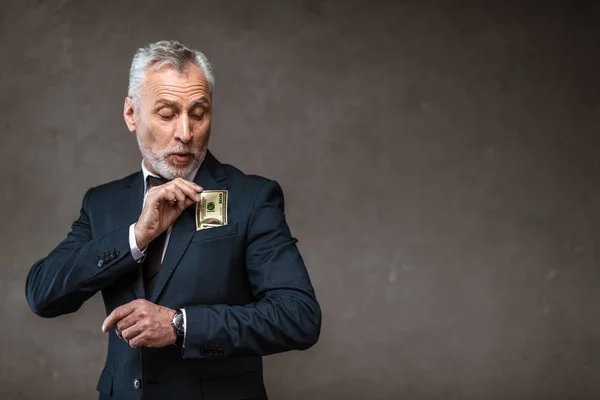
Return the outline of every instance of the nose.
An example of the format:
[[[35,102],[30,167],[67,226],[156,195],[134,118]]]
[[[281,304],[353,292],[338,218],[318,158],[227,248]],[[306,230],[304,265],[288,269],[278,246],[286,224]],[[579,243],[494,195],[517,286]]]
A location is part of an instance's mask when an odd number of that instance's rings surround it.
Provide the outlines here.
[[[190,122],[189,118],[186,113],[181,115],[180,121],[175,132],[175,138],[183,143],[188,143],[192,138]]]

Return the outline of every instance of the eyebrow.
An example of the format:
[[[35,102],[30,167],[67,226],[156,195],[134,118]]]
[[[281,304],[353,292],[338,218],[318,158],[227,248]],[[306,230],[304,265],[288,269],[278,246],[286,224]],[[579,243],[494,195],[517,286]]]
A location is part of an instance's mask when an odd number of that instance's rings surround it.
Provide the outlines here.
[[[160,99],[156,102],[156,106],[161,105],[177,109],[181,108],[180,107],[180,105],[176,102],[171,101],[166,99]],[[189,109],[192,109],[201,104],[209,103],[208,99],[204,96],[202,96],[197,100],[190,105]]]
[[[156,103],[157,107],[159,105],[167,106],[173,108],[179,108],[179,104],[175,102],[164,99],[159,99]]]
[[[204,96],[201,97],[193,103],[191,104],[190,109],[194,108],[198,105],[205,103],[209,103],[208,99]]]

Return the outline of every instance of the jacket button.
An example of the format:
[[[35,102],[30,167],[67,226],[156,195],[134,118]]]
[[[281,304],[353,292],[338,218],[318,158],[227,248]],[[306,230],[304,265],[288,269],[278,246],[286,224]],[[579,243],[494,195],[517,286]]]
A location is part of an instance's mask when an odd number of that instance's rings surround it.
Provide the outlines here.
[[[136,377],[133,381],[133,386],[135,390],[136,388],[136,390],[140,389],[141,385],[141,381],[137,378]]]
[[[102,267],[104,263],[104,260],[102,259],[101,258],[98,262],[98,267]]]

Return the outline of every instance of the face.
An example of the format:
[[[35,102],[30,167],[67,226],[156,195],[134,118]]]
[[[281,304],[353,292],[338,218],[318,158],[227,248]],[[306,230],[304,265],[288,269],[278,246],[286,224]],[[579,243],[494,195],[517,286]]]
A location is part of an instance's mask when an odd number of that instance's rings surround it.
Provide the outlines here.
[[[134,107],[131,97],[125,98],[124,117],[129,130],[135,133],[145,165],[150,171],[167,179],[187,176],[200,165],[206,154],[210,132],[211,97],[207,80],[201,69],[191,63],[182,73],[171,67],[165,67],[155,71],[148,71],[139,97],[138,107]]]

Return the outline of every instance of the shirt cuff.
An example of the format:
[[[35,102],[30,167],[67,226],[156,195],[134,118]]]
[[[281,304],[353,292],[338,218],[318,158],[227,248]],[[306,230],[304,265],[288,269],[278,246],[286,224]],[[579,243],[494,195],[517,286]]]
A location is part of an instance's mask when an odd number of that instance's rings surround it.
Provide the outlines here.
[[[129,232],[129,244],[132,256],[136,262],[140,263],[144,261],[145,257],[146,256],[145,251],[142,251],[138,248],[135,237],[135,232],[134,228],[136,223],[132,223],[134,224],[130,225]]]
[[[187,323],[186,312],[184,308],[181,309],[183,315],[184,323],[184,339],[183,346],[181,347],[185,348],[186,335],[187,331]]]

